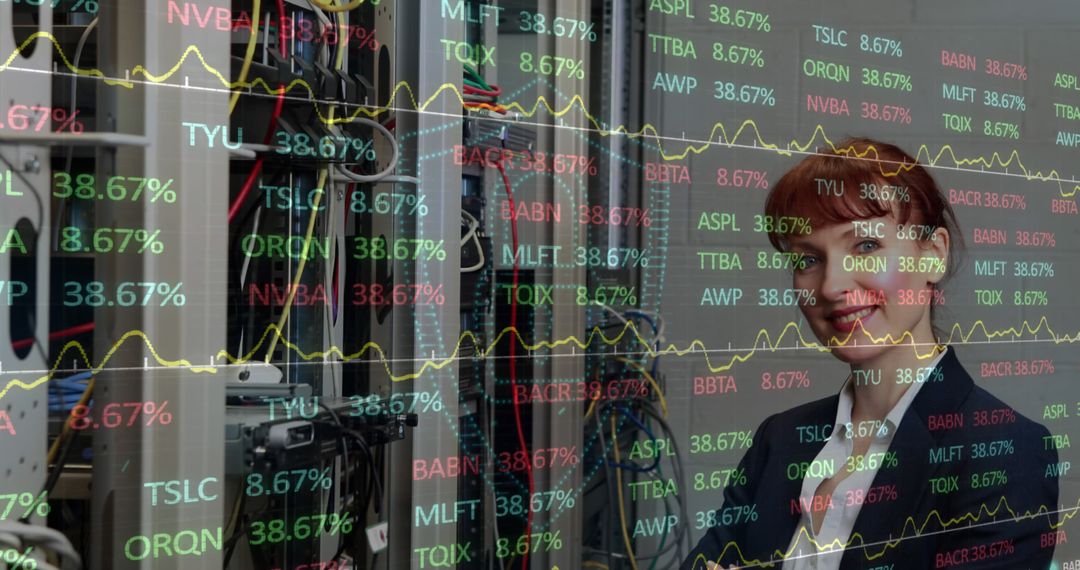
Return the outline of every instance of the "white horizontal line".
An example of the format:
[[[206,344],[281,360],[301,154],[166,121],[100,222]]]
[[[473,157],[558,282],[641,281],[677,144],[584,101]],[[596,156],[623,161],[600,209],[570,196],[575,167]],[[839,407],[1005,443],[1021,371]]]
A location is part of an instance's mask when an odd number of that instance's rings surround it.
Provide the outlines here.
[[[560,129],[600,134],[608,136],[624,136],[628,138],[645,138],[680,143],[693,143],[761,151],[777,154],[809,155],[822,155],[815,151],[803,151],[796,149],[771,149],[756,145],[756,140],[752,145],[679,137],[674,137],[657,134],[632,136],[628,132],[606,130],[587,127],[568,126],[482,115],[471,113],[472,118],[544,128]],[[59,72],[10,66],[3,70],[9,70],[52,75],[73,76],[85,79],[120,81],[137,84],[184,89],[214,93],[231,94],[232,90],[226,88],[183,85],[115,77],[90,77],[70,72]],[[413,113],[462,119],[461,113],[449,113],[388,106],[384,107],[344,102],[336,100],[318,100],[312,97],[305,98],[283,95],[286,100],[324,104],[332,104],[347,108],[366,108],[374,110],[390,110],[402,113]],[[1003,176],[1048,182],[1080,184],[1076,179],[1069,180],[1058,177],[1026,175],[1021,173],[1001,172],[955,166],[935,165],[920,163],[922,167],[978,174]],[[874,158],[845,156],[849,160],[860,160],[897,165],[902,163]],[[269,93],[251,92],[251,96],[277,99],[278,95]]]
[[[302,362],[270,362],[273,366],[293,366],[339,364],[347,365],[441,362],[448,360],[466,361],[476,359],[489,360],[510,359],[510,356],[491,356],[484,357],[456,356],[451,359],[442,357],[428,358],[355,359],[347,361],[336,359],[328,361],[318,359]],[[602,356],[646,356],[650,354],[644,351],[608,352],[601,350],[579,353],[541,353],[537,349],[521,354],[514,355],[514,359],[579,358],[591,355]],[[262,360],[254,359],[242,364],[198,364],[171,366],[105,367],[98,372],[209,368],[220,369],[241,368],[257,364],[264,364]],[[821,351],[818,347],[800,346],[779,346],[775,348],[750,347],[742,348],[695,349],[684,354],[682,358],[704,354],[794,351],[801,350]],[[1056,343],[1055,339],[1021,339],[1019,340],[996,340],[953,342],[949,346],[1046,343]],[[16,374],[29,374],[70,373],[93,371],[93,368],[69,368],[3,371],[0,377]],[[924,346],[928,347],[937,346],[936,343],[903,344],[909,347]],[[680,357],[672,352],[660,352],[659,357]]]

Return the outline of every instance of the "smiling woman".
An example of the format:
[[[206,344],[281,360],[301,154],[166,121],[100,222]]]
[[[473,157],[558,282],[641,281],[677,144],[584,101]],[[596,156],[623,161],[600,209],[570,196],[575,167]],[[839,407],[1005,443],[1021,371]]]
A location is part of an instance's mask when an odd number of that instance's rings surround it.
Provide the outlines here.
[[[932,342],[925,327],[932,333],[933,307],[944,296],[921,293],[921,303],[906,303],[907,291],[934,291],[957,267],[963,242],[954,212],[930,174],[915,159],[894,145],[863,139],[850,139],[838,145],[834,151],[817,154],[801,162],[777,182],[765,205],[765,213],[775,218],[795,216],[810,220],[810,235],[770,233],[769,238],[775,248],[800,255],[795,281],[796,285],[816,283],[834,290],[816,290],[823,295],[848,295],[845,299],[832,298],[808,311],[813,324],[829,325],[813,330],[821,340],[833,338],[822,333],[832,327],[849,339],[857,321],[852,315],[861,309],[880,310],[891,305],[897,317],[893,323],[912,325],[900,328],[879,327],[880,332],[892,333],[891,340],[899,341],[905,330],[919,342]],[[834,248],[835,260],[828,275],[819,266],[824,260],[815,246],[839,245],[838,240],[851,247],[846,250]],[[823,308],[836,305],[839,300],[847,309],[836,315],[823,314]],[[857,302],[861,290],[880,298],[873,303]],[[844,288],[846,275],[866,286]],[[871,336],[870,318],[862,319],[864,335]]]
[[[955,348],[943,345],[933,326],[934,307],[945,300],[940,285],[956,266],[962,238],[954,213],[930,173],[897,146],[866,139],[852,139],[807,157],[777,182],[765,204],[766,218],[809,220],[810,230],[769,233],[772,245],[795,260],[792,288],[813,292],[813,299],[799,307],[818,340],[852,370],[838,394],[770,416],[756,431],[751,448],[738,467],[747,473],[746,484],[726,487],[723,509],[752,508],[760,517],[748,524],[712,526],[682,567],[780,566],[785,570],[856,568],[942,568],[981,560],[980,568],[1046,568],[1054,545],[1041,537],[1056,528],[1057,480],[1043,475],[1057,460],[1056,451],[1041,444],[1050,433],[976,385],[960,363]],[[992,425],[984,419],[989,410],[1003,410],[1012,421]],[[831,427],[823,438],[803,438],[806,425]]]

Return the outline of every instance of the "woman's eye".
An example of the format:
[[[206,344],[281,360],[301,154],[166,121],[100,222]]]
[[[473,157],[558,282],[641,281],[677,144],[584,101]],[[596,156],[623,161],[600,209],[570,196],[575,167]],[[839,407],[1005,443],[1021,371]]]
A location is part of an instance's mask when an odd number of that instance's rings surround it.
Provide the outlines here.
[[[880,244],[878,242],[871,240],[867,240],[859,243],[856,248],[859,253],[870,253],[880,248]]]
[[[816,257],[809,255],[803,255],[798,258],[795,264],[795,272],[805,271],[813,267],[818,261]]]

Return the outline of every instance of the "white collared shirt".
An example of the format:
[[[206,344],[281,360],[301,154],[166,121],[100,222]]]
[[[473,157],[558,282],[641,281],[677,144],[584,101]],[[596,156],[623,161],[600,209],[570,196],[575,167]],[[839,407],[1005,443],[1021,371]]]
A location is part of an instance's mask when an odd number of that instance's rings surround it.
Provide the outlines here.
[[[922,385],[925,376],[915,380],[880,424],[859,427],[851,424],[854,388],[850,376],[839,393],[836,421],[830,438],[813,461],[803,481],[799,503],[802,508],[801,518],[789,544],[790,555],[783,563],[782,570],[839,570],[845,545],[848,541],[866,496],[899,425]],[[831,497],[831,509],[827,505],[813,505],[814,496],[821,483],[847,467],[848,458],[852,455],[854,436],[868,429],[874,431],[863,465],[856,465],[856,470],[838,484]],[[812,508],[826,508],[819,533],[813,531]],[[946,348],[927,365],[931,369],[938,365],[948,349]]]

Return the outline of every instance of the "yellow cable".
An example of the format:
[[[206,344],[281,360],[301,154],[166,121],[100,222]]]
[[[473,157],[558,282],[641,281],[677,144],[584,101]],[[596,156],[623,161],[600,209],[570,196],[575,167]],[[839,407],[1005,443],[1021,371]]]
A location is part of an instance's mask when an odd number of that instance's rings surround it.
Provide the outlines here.
[[[616,478],[619,514],[622,533],[629,561],[633,570],[638,570],[638,568],[632,548],[627,526],[622,487],[622,469],[616,466]],[[613,413],[611,417],[612,437],[612,444],[616,464],[621,463],[621,460],[616,430],[616,421]]]
[[[273,335],[270,339],[267,352],[264,361],[270,364],[272,356],[290,313],[290,310],[306,265],[307,258],[316,222],[316,214],[322,197],[325,192],[324,188],[329,172],[329,166],[320,172],[317,184],[317,192],[313,200],[301,256],[294,279],[281,315],[277,323],[278,334]],[[333,115],[332,107],[329,114]]]
[[[326,166],[320,173],[317,183],[317,192],[313,200],[300,261],[282,313],[277,323],[277,334],[273,335],[269,341],[268,348],[264,361],[269,364],[277,344],[281,336],[290,313],[290,310],[306,265],[307,257],[316,223],[316,214],[322,198],[330,167]],[[342,70],[345,51],[345,42],[339,42],[335,62],[335,70]],[[328,110],[328,116],[334,118],[335,107],[331,105]],[[338,17],[339,24],[344,25],[344,15],[339,12]]]
[[[249,38],[244,57],[237,82],[241,84],[245,83],[253,60],[257,41],[260,17],[261,5],[261,0],[253,0],[253,10],[252,25],[250,31]],[[232,94],[229,104],[229,113],[232,113],[241,95],[241,89],[237,88]]]
[[[603,570],[609,570],[609,566],[599,562],[590,560],[583,563],[583,567],[590,567],[599,568]]]
[[[75,408],[79,406],[85,406],[92,396],[96,378],[92,376],[88,383],[86,388],[77,404],[73,407],[68,419],[64,424],[62,430],[51,446],[48,452],[46,465],[52,464],[56,461],[62,442],[69,436],[71,429],[71,420],[70,416],[74,414]]]
[[[666,399],[659,385],[649,372],[642,366],[638,363],[630,360],[624,357],[617,357],[616,360],[627,363],[643,374],[645,378],[649,381],[659,398],[661,406],[663,417],[668,417],[668,409]],[[598,401],[602,398],[598,397],[590,402],[585,415],[585,419],[590,419],[596,408]]]
[[[340,13],[349,11],[357,8],[364,3],[365,0],[355,0],[347,5],[341,5],[341,6],[323,3],[321,0],[308,0],[314,5],[326,11],[334,13]]]
[[[592,415],[595,410],[599,398],[592,400],[586,412],[585,418],[586,420],[590,419]]]
[[[336,70],[340,71],[343,66],[343,60],[346,50],[347,41],[338,41],[338,49],[335,64]],[[337,10],[337,17],[340,29],[346,29],[346,25],[344,11],[346,10]],[[362,0],[358,0],[357,6],[364,1]],[[332,12],[335,10],[329,10]]]
[[[623,357],[616,357],[616,360],[626,363],[637,370],[642,373],[644,377],[648,380],[657,394],[660,402],[663,415],[666,419],[668,416],[668,408],[666,399],[663,392],[657,382],[647,370],[639,363]]]
[[[238,493],[231,512],[230,518],[226,527],[227,528],[226,535],[231,537],[235,532],[239,519],[240,510],[243,494],[247,491],[243,489],[238,489]]]
[[[585,418],[586,420],[590,419],[592,415],[596,408],[598,402],[600,398],[600,394],[597,394],[597,397],[592,399],[586,412]],[[600,373],[599,368],[594,376],[599,383]]]

